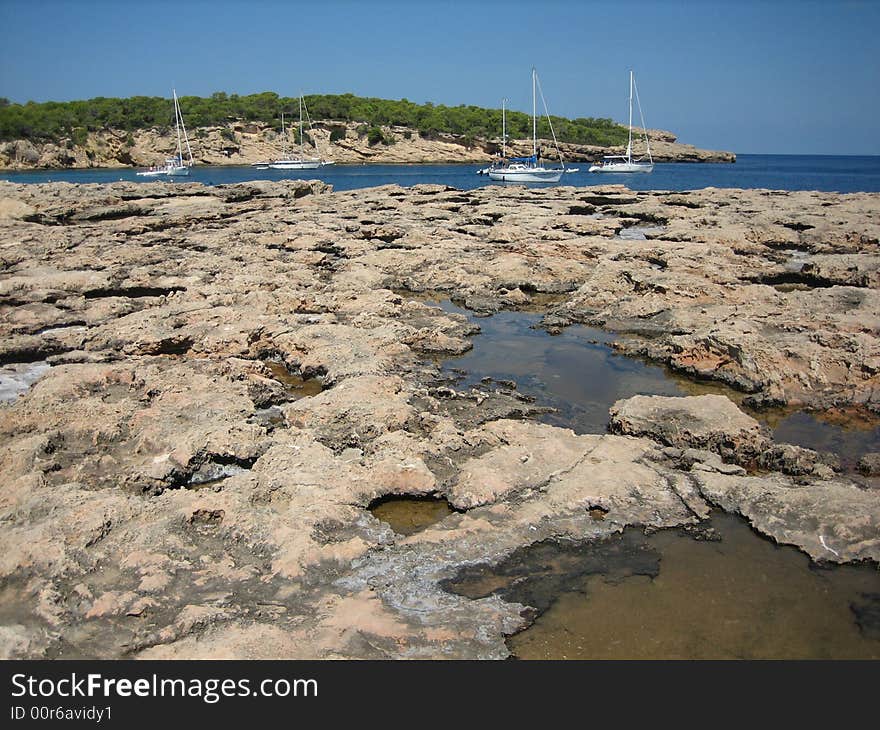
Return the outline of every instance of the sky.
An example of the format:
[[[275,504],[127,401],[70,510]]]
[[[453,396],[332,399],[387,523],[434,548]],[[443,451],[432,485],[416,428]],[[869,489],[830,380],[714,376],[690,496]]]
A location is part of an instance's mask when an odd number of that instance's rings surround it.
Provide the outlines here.
[[[566,117],[591,116],[626,121],[629,68],[634,70],[647,126],[674,131],[682,142],[740,153],[819,154],[880,154],[880,0],[769,0],[685,1],[495,0],[311,0],[307,2],[272,0],[114,0],[0,0],[0,96],[16,102],[142,95],[169,96],[173,84],[180,95],[206,96],[216,91],[243,94],[272,90],[282,95],[342,93],[452,105],[469,104],[498,108],[506,96],[511,108],[527,111],[531,108],[531,68],[536,66],[550,112]]]

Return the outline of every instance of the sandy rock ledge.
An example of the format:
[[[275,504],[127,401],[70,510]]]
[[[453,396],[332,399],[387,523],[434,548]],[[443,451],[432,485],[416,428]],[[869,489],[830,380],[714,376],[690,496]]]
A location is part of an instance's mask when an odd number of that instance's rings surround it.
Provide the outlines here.
[[[499,561],[518,548],[544,540],[596,541],[632,526],[659,528],[699,523],[715,506],[742,514],[761,532],[825,562],[880,561],[880,492],[801,452],[787,452],[731,401],[719,395],[670,399],[639,397],[614,405],[611,434],[581,434],[528,420],[536,405],[490,383],[480,390],[459,390],[439,371],[438,358],[468,350],[478,329],[469,319],[417,300],[429,291],[491,311],[510,306],[541,306],[548,330],[583,322],[615,331],[618,349],[662,362],[675,371],[728,386],[751,404],[858,410],[868,419],[880,411],[880,196],[709,189],[692,193],[632,192],[622,187],[454,190],[440,186],[392,186],[339,193],[318,182],[257,182],[212,188],[194,184],[0,185],[0,453],[0,654],[9,657],[506,657],[505,637],[529,622],[527,608],[493,596],[473,601],[440,588],[465,565]],[[365,508],[387,494],[442,494],[458,511],[420,533],[401,538]]]

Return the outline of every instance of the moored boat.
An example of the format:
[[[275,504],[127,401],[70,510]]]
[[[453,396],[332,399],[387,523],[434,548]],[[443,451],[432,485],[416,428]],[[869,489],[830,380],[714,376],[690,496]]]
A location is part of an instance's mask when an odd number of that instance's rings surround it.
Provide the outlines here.
[[[600,162],[593,165],[589,168],[589,172],[604,173],[649,173],[653,171],[653,160],[651,156],[650,145],[638,95],[637,87],[635,85],[633,70],[630,74],[629,114],[629,132],[627,148],[625,155],[605,156]],[[648,158],[647,163],[641,159],[633,159],[632,146],[632,109],[633,95],[634,89],[641,121]]]
[[[539,83],[535,67],[532,71],[533,111],[532,117],[533,137],[533,154],[528,157],[511,158],[489,167],[486,171],[490,179],[503,182],[558,182],[565,171],[565,167],[542,92],[541,96],[547,118],[560,161],[561,167],[548,168],[541,164],[537,148],[537,113],[536,100]],[[502,136],[506,143],[506,128]],[[503,109],[503,125],[504,123],[504,107]]]
[[[194,163],[193,157],[176,92],[173,88],[173,99],[175,115],[175,124],[177,136],[177,155],[165,159],[164,164],[153,166],[145,170],[136,172],[138,176],[150,177],[165,176],[188,176]],[[184,160],[183,150],[185,145],[189,158],[188,162]]]
[[[264,164],[270,169],[283,170],[307,170],[316,169],[334,163],[330,161],[324,161],[320,156],[316,158],[305,156],[303,125],[304,98],[300,95],[299,104],[300,119],[299,123],[300,143],[300,156],[290,156],[284,148],[283,152],[285,156],[280,159],[267,163],[259,163],[255,165],[261,169]],[[284,116],[282,111],[282,135],[286,143],[287,138],[284,127]],[[310,118],[309,119],[310,130],[314,131]],[[306,117],[308,113],[306,108]]]

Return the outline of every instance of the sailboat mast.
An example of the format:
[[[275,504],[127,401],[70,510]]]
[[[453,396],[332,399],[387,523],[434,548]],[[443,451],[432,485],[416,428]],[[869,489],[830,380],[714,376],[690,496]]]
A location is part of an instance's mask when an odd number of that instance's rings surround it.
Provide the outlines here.
[[[299,101],[300,120],[299,124],[300,132],[300,143],[301,157],[304,156],[303,130],[303,122],[302,105],[303,99],[301,93]]]
[[[194,163],[194,161],[191,146],[188,139],[188,136],[180,107],[179,100],[178,103],[178,113],[180,121],[181,128],[183,133],[183,139],[186,145],[189,157],[189,162],[190,168]]]
[[[536,129],[536,71],[534,66],[532,70],[533,92],[533,156],[537,158]]]
[[[632,162],[632,110],[633,88],[633,72],[631,69],[630,74],[629,106],[629,134],[627,152],[627,161]]]
[[[653,165],[653,160],[650,148],[650,144],[647,131],[647,127],[642,110],[637,85],[633,80],[633,86],[640,116],[640,119],[644,137],[649,163]]]
[[[506,97],[502,99],[502,157],[506,159],[506,103],[507,99]]]
[[[173,89],[173,99],[175,114],[175,121],[177,138],[178,148],[178,158],[182,164],[183,159],[182,150],[182,145],[180,125],[180,114],[178,102],[175,89]]]
[[[287,140],[285,128],[284,117],[284,113],[282,110],[281,114],[282,130],[282,155],[286,158],[288,154],[287,151]]]

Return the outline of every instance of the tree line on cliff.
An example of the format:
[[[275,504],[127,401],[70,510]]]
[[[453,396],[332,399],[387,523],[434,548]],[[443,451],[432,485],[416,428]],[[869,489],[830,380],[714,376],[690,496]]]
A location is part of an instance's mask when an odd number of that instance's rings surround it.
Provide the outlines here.
[[[174,115],[171,100],[160,97],[135,96],[128,98],[97,98],[80,101],[15,104],[0,98],[0,141],[23,139],[44,142],[58,142],[67,139],[81,144],[89,132],[105,129],[129,131],[152,128],[166,129],[173,126]],[[501,137],[501,110],[461,105],[453,107],[428,103],[416,104],[405,99],[391,100],[343,95],[310,95],[304,97],[311,119],[365,123],[376,126],[404,126],[416,131],[425,137],[443,134],[452,134],[475,139]],[[272,91],[242,96],[217,92],[208,97],[179,97],[186,124],[191,128],[226,126],[238,121],[261,122],[280,130],[282,111],[288,119],[298,118],[299,98],[281,97]],[[583,118],[571,119],[553,116],[552,123],[558,139],[565,142],[608,146],[626,143],[627,129],[608,119]],[[531,116],[521,112],[507,111],[508,136],[521,139],[531,137]],[[539,136],[549,137],[548,121],[544,118],[539,121]]]

